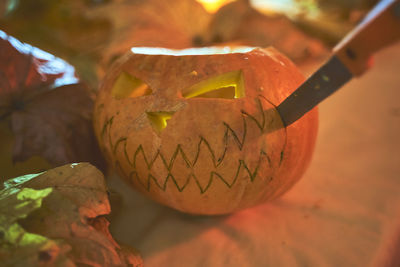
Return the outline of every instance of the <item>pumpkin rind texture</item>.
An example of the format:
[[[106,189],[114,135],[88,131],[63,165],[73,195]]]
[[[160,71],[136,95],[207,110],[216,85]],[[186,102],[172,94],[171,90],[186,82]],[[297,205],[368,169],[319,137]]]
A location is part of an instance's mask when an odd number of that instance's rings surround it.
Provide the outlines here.
[[[292,62],[273,48],[257,48],[244,52],[236,52],[221,54],[176,55],[135,53],[131,51],[118,60],[110,70],[103,81],[96,102],[94,116],[94,126],[99,143],[109,162],[128,183],[157,202],[187,213],[212,215],[229,213],[256,205],[279,196],[291,188],[302,176],[310,162],[317,134],[318,117],[316,108],[288,127],[284,127],[275,108],[304,81],[304,77]]]

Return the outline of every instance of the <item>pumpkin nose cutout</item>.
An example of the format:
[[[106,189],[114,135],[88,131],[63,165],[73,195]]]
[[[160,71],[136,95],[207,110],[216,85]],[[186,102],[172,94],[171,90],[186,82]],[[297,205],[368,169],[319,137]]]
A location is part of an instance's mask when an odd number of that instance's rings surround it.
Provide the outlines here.
[[[174,113],[175,112],[169,112],[162,111],[158,112],[146,112],[147,117],[155,131],[158,133],[161,133],[163,129],[165,129],[167,126],[167,121],[171,118]]]
[[[129,98],[133,98],[152,94],[152,91],[150,87],[145,83],[139,79],[125,72],[122,72],[118,77],[115,82],[111,92],[112,96],[117,99]]]
[[[245,95],[244,78],[241,70],[226,73],[216,76],[210,78],[202,81],[182,91],[183,97],[188,98],[192,98],[196,97],[201,98],[220,98],[231,99],[244,97]]]

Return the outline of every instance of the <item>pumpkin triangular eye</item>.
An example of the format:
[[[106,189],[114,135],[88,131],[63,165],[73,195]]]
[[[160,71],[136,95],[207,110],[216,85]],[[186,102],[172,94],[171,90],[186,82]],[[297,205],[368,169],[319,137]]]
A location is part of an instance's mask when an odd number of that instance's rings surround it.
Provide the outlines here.
[[[152,125],[156,132],[157,131],[159,134],[167,125],[167,121],[171,118],[174,113],[175,112],[169,112],[161,111],[159,112],[146,112],[148,118]]]
[[[240,98],[245,96],[244,80],[243,75],[241,70],[226,73],[216,76],[200,82],[182,91],[183,97],[188,98],[200,97],[203,98],[222,98],[229,99]]]
[[[119,76],[115,82],[111,93],[114,98],[118,99],[129,98],[133,98],[152,94],[152,91],[150,87],[145,83],[139,79],[125,72],[122,72]]]

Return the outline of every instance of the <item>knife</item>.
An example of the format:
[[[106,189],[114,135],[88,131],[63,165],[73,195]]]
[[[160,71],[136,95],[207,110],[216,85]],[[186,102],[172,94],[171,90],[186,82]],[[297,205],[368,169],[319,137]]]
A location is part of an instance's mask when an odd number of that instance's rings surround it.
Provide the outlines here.
[[[376,5],[373,10],[369,12],[359,25],[342,39],[340,43],[334,47],[332,55],[328,61],[282,102],[278,105],[277,110],[280,115],[283,122],[284,126],[289,126],[308,112],[354,77],[358,77],[365,73],[371,65],[372,61],[371,55],[377,51],[389,45],[394,43],[400,39],[400,0],[383,0]]]

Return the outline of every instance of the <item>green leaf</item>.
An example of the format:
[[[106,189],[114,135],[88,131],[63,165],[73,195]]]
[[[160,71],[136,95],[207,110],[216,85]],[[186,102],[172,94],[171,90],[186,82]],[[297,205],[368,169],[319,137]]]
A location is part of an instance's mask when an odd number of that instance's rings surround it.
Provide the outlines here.
[[[70,164],[37,174],[27,175],[11,179],[4,183],[4,189],[0,191],[0,262],[6,266],[73,266],[77,265],[92,266],[141,266],[142,262],[135,252],[120,245],[114,240],[108,230],[109,222],[102,216],[108,214],[110,210],[106,186],[102,173],[90,164],[84,163],[80,164]]]
[[[1,191],[0,192],[0,224],[1,226],[5,225],[9,226],[15,222],[19,219],[24,218],[29,214],[40,207],[41,207],[43,198],[47,197],[53,190],[50,188],[46,188],[41,190],[37,190],[29,188],[25,188],[19,189],[15,187],[8,187]]]
[[[23,183],[41,175],[35,174],[33,175],[28,175],[11,179],[5,182],[5,188],[0,191],[0,261],[6,266],[32,266],[37,265],[43,261],[58,266],[67,266],[73,263],[64,255],[58,253],[62,248],[65,252],[71,249],[62,241],[54,241],[42,235],[28,232],[19,224],[19,220],[27,217],[33,212],[42,207],[43,200],[53,192],[53,188],[33,189],[20,187]]]

